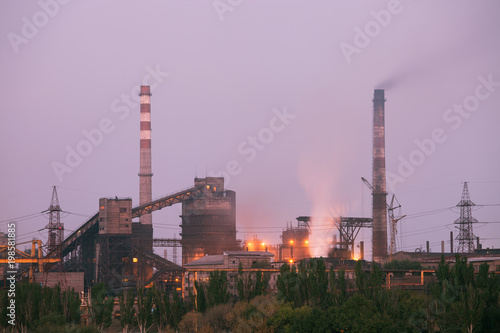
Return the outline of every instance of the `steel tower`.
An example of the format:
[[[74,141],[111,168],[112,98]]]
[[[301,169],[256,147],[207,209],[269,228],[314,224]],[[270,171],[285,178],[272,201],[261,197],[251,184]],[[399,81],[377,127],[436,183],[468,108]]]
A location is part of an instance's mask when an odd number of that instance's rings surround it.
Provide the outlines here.
[[[472,206],[476,205],[470,200],[470,198],[467,181],[464,184],[461,201],[457,205],[457,207],[460,207],[460,216],[454,223],[459,230],[459,234],[456,238],[459,242],[458,249],[457,253],[470,253],[474,252],[474,241],[475,237],[473,233],[473,223],[479,222],[474,218],[472,216]]]

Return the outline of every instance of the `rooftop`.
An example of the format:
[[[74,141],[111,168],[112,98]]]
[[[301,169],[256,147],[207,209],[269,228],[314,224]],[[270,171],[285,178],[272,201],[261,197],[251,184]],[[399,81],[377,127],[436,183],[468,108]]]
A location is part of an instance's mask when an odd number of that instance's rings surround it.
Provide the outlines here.
[[[270,252],[266,251],[226,251],[225,250],[224,255],[239,256],[273,256],[275,255]]]
[[[184,266],[189,266],[208,265],[222,265],[224,262],[223,255],[208,255],[201,258],[197,259],[185,264]]]

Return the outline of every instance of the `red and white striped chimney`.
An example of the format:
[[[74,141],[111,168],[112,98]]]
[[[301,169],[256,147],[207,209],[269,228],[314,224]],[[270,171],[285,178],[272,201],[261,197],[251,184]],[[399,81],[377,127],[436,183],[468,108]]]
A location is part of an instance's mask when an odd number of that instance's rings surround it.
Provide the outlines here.
[[[151,151],[151,125],[150,86],[141,86],[140,90],[140,165],[139,178],[140,182],[139,195],[139,204],[142,205],[152,201],[152,174]],[[140,216],[139,220],[141,224],[152,225],[152,214],[147,214]]]

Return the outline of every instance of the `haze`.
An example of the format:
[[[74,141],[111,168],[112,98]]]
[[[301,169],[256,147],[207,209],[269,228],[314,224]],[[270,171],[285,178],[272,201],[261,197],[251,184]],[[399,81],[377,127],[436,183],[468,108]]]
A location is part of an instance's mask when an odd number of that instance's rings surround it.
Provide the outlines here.
[[[499,1],[399,1],[179,1],[73,1],[44,9],[38,2],[3,1],[0,5],[0,43],[1,157],[0,187],[1,232],[12,219],[18,222],[18,242],[47,238],[46,218],[38,214],[49,207],[53,184],[57,186],[61,208],[68,213],[63,219],[67,235],[97,211],[99,197],[131,197],[134,205],[138,205],[139,133],[139,109],[135,87],[145,83],[151,85],[153,177],[153,198],[191,186],[195,177],[226,174],[226,188],[236,191],[238,239],[257,235],[270,243],[278,243],[281,230],[298,216],[324,214],[371,217],[371,195],[360,177],[372,178],[372,101],[374,89],[386,89],[386,161],[391,193],[395,193],[402,206],[400,214],[409,216],[399,222],[398,250],[414,251],[430,241],[432,251],[440,251],[442,239],[448,252],[450,230],[458,234],[452,223],[459,215],[455,206],[460,200],[464,181],[468,181],[472,201],[478,205],[472,214],[480,221],[473,229],[485,247],[500,247],[500,160],[499,156],[500,130],[500,40]],[[154,237],[172,237],[180,232],[180,205],[153,214]],[[371,258],[371,230],[362,230],[356,241],[365,240],[365,255]],[[86,154],[67,162],[68,151],[79,149]],[[82,143],[95,129],[100,130],[90,147]],[[331,239],[333,232],[322,228],[322,239]],[[324,243],[310,245],[324,255]],[[465,104],[471,111],[453,109]]]

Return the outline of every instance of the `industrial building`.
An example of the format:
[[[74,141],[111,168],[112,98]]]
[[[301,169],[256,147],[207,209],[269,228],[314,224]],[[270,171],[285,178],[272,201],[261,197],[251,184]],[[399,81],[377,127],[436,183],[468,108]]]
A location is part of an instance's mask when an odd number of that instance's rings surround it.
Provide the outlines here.
[[[207,283],[209,279],[210,273],[216,270],[221,271],[226,271],[228,275],[228,287],[229,291],[233,296],[237,296],[237,290],[236,285],[239,275],[239,268],[241,264],[242,272],[246,277],[258,271],[264,272],[270,275],[269,286],[269,291],[277,291],[276,283],[282,263],[275,263],[273,254],[266,251],[226,251],[221,255],[208,255],[188,263],[184,265],[185,270],[184,277],[184,293],[195,293],[194,282],[203,283]]]
[[[239,245],[236,239],[236,195],[234,191],[224,190],[224,178],[220,177],[208,177],[206,178],[195,178],[194,188],[201,188],[201,195],[186,200],[182,202],[182,222],[181,226],[182,230],[181,234],[182,238],[181,242],[182,246],[182,265],[206,255],[211,255],[220,254],[224,251],[239,249]]]
[[[271,273],[270,289],[274,290],[279,267],[284,263],[294,263],[311,258],[311,225],[317,217],[297,216],[297,225],[287,224],[281,235],[281,244],[272,246],[256,236],[241,243],[236,237],[236,193],[225,188],[223,177],[195,178],[191,187],[157,199],[152,200],[152,178],[151,95],[149,86],[140,86],[139,204],[135,206],[131,198],[99,198],[99,211],[64,239],[64,225],[60,219],[61,210],[55,187],[47,214],[49,218],[48,231],[48,254],[43,258],[40,241],[33,241],[31,253],[19,253],[26,268],[19,273],[19,278],[28,277],[31,281],[53,286],[58,282],[64,287],[72,285],[77,290],[85,290],[99,282],[105,282],[113,293],[132,286],[158,284],[167,289],[189,291],[195,281],[205,281],[214,269],[228,271],[232,294],[236,292],[235,283],[238,266],[242,264],[244,271],[249,274],[260,269]],[[392,259],[417,258],[429,269],[435,269],[436,256],[420,254],[395,253],[395,224],[401,217],[394,217],[394,198],[387,204],[385,157],[385,90],[376,89],[373,98],[373,184],[362,178],[372,192],[372,217],[353,217],[335,216],[321,217],[323,223],[338,231],[338,241],[335,235],[328,244],[330,250],[326,259],[327,266],[346,270],[348,277],[352,275],[356,259],[364,260],[364,242],[356,243],[356,238],[361,228],[372,228],[373,261],[380,264]],[[153,238],[153,212],[176,204],[182,204],[180,239]],[[478,222],[471,215],[472,202],[465,182],[462,199],[457,206],[461,208],[461,217],[455,222],[459,227],[459,249],[472,255],[474,249],[472,223]],[[182,264],[178,265],[154,253],[153,247],[170,247],[182,249]],[[500,265],[498,257],[487,256],[483,261],[492,263],[496,272]],[[391,229],[391,246],[388,254],[388,221]],[[6,246],[0,244],[0,255],[4,257]],[[353,253],[356,246],[360,248],[358,257]],[[453,235],[450,240],[453,253]],[[370,266],[363,260],[365,269]],[[0,262],[5,263],[6,259],[2,257]]]

